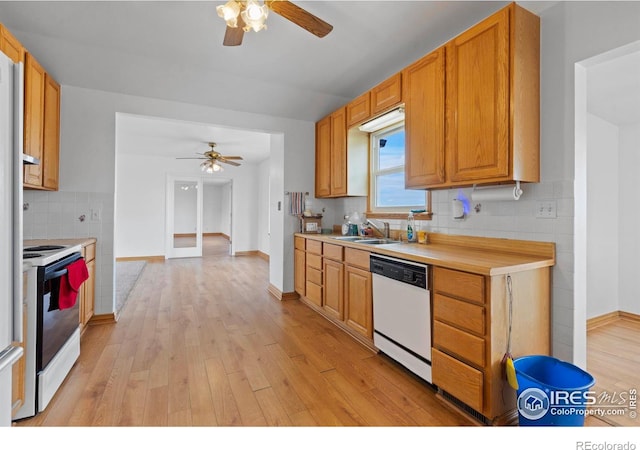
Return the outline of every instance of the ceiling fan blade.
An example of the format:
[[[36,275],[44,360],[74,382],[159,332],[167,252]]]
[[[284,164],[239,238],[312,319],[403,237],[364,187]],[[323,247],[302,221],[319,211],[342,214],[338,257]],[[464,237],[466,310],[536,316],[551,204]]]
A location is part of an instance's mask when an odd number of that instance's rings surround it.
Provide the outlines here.
[[[243,37],[245,32],[244,32],[243,28],[245,24],[240,15],[239,15],[237,19],[238,23],[236,28],[228,27],[227,25],[223,42],[223,46],[238,46],[242,44]]]
[[[321,38],[325,36],[332,31],[333,26],[287,0],[269,0],[265,2],[271,10],[313,34]]]
[[[200,160],[207,159],[209,158],[197,157],[178,157],[175,159],[196,159]]]
[[[240,164],[234,161],[230,161],[223,158],[218,158],[218,161],[222,163],[228,164],[234,166],[240,166]]]
[[[244,159],[240,156],[222,156],[223,159],[239,160],[243,160]]]

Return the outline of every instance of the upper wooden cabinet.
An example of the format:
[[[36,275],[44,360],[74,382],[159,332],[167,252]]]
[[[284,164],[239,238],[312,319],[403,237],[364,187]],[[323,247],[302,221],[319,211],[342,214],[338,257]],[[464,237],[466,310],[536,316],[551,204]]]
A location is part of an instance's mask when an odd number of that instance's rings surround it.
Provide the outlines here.
[[[6,55],[13,60],[14,63],[23,62],[25,57],[25,52],[24,48],[20,42],[11,34],[7,28],[0,24],[0,50]]]
[[[24,109],[24,152],[41,160],[39,165],[24,165],[24,187],[31,189],[58,190],[59,168],[60,106],[60,86],[44,69],[28,51],[25,56],[25,86]]]
[[[52,190],[58,190],[59,166],[60,119],[60,86],[49,74],[45,74],[44,95],[44,112],[43,135],[43,187]]]
[[[403,84],[405,104],[405,187],[421,189],[445,182],[445,76],[445,49],[442,47],[424,57],[403,70]]]
[[[43,68],[31,54],[27,53],[25,57],[25,85],[24,108],[24,153],[32,156],[40,160],[41,164],[24,166],[24,183],[25,187],[43,188],[43,147],[44,125],[44,102],[45,72]]]
[[[348,132],[346,122],[347,108],[343,107],[316,123],[316,163],[315,194],[316,198],[332,197],[363,196],[367,193],[368,141],[365,134],[355,129]]]
[[[373,88],[370,92],[371,98],[371,115],[374,116],[384,112],[395,106],[399,105],[402,101],[402,74],[399,72]]]
[[[446,44],[446,142],[445,146],[446,186],[452,186],[479,183],[485,184],[517,180],[531,182],[539,182],[539,49],[540,43],[539,18],[516,4],[510,4]]]
[[[371,115],[371,106],[370,97],[371,99],[370,91],[366,92],[352,101],[346,106],[347,124],[347,128],[361,124],[369,119]]]
[[[403,100],[402,81],[402,73],[399,72],[358,97],[346,105],[346,124],[348,129],[361,124],[376,116],[381,114],[401,104]]]

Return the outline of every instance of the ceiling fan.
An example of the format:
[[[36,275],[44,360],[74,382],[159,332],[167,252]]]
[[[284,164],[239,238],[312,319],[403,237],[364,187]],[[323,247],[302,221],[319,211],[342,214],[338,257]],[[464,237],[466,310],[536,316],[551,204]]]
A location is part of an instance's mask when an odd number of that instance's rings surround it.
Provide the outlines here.
[[[240,163],[233,160],[243,160],[242,156],[225,156],[214,150],[217,145],[215,142],[208,142],[210,150],[201,154],[203,156],[197,157],[180,157],[175,159],[200,159],[205,160],[200,166],[202,171],[209,173],[223,171],[223,167],[218,163],[223,163],[235,166],[240,166]]]
[[[218,15],[224,19],[227,25],[223,43],[224,46],[236,46],[241,45],[244,33],[251,30],[258,31],[266,27],[265,21],[270,10],[278,14],[315,35],[319,37],[325,37],[334,27],[300,7],[287,0],[265,0],[261,7],[256,0],[230,0],[216,8]]]

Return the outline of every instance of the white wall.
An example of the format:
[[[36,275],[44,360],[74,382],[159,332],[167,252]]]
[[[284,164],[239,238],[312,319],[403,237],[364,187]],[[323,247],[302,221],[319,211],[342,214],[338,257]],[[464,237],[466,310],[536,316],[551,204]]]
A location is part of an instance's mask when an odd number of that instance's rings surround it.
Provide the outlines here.
[[[203,233],[221,233],[222,226],[221,224],[223,219],[221,211],[221,204],[222,186],[214,184],[210,184],[204,183],[203,202]]]
[[[253,219],[257,205],[256,199],[257,189],[258,167],[254,164],[245,163],[240,167],[231,167],[225,168],[224,174],[211,174],[203,175],[198,165],[189,160],[178,160],[171,158],[129,154],[118,154],[117,161],[116,188],[116,212],[115,257],[156,256],[165,254],[165,248],[166,180],[168,174],[195,176],[205,178],[217,177],[233,180],[233,211],[235,220],[233,232],[233,251],[248,251],[257,249],[257,224]],[[222,193],[220,217],[229,217],[229,199]],[[230,235],[231,231],[228,227],[228,219],[222,219],[220,232]],[[175,233],[195,232],[188,229],[176,228]],[[193,191],[182,191],[178,188],[179,196]],[[181,202],[176,201],[176,206],[180,207]]]
[[[233,187],[233,183],[230,182],[223,185],[220,189],[221,193],[220,202],[220,232],[232,238],[232,221]]]
[[[125,194],[115,187],[116,162],[116,113],[121,112],[249,129],[272,133],[270,166],[271,176],[271,212],[270,283],[283,292],[293,291],[293,250],[289,248],[293,227],[284,227],[283,212],[276,209],[277,201],[283,202],[284,190],[293,190],[283,173],[285,157],[301,164],[313,161],[315,128],[314,123],[148,98],[99,91],[62,85],[61,106],[60,191],[55,193],[32,193],[25,199],[39,200],[40,208],[32,214],[25,214],[25,229],[31,232],[25,238],[67,237],[90,235],[98,238],[98,274],[96,278],[96,314],[114,312],[114,249],[115,221],[114,196]],[[75,230],[78,212],[88,212],[93,204],[102,207],[102,219],[99,224],[83,223]],[[234,189],[234,196],[241,200],[234,202],[234,217],[246,197],[254,196],[255,178],[245,188]],[[234,235],[248,235],[248,225],[253,221],[234,218]],[[137,192],[141,182],[139,174],[148,172],[140,170],[123,176],[136,189],[129,189],[130,194]],[[134,253],[155,255],[162,254],[163,249],[142,242],[144,248],[137,248]],[[158,224],[164,223],[164,216],[154,222],[148,219],[147,233],[165,232]],[[237,251],[257,249],[255,238],[238,243]],[[163,199],[150,191],[152,198],[144,201],[153,203],[164,213]],[[56,207],[49,204],[49,196],[54,204],[66,203],[64,218],[55,215]],[[123,213],[146,209],[147,205],[140,202],[124,207]],[[300,189],[313,190],[313,176],[309,176]],[[47,222],[52,222],[52,230],[61,230],[62,236],[48,234]],[[64,220],[73,226],[62,230],[57,220]],[[151,163],[161,165],[161,160]]]
[[[587,194],[588,198],[587,219],[587,319],[619,310],[619,267],[618,263],[619,243],[619,178],[619,156],[618,127],[592,114],[588,114],[587,155]]]
[[[638,181],[638,168],[640,168],[640,123],[620,127],[619,138],[619,147],[620,151],[619,162],[620,171],[619,182],[620,191],[619,240],[619,274],[620,310],[640,315],[640,265],[637,260],[640,253],[640,208],[639,204],[640,194],[640,185]]]
[[[270,168],[270,163],[268,159],[258,165],[258,184],[257,203],[256,218],[257,222],[258,244],[257,250],[267,255],[269,254],[269,226],[269,190]]]

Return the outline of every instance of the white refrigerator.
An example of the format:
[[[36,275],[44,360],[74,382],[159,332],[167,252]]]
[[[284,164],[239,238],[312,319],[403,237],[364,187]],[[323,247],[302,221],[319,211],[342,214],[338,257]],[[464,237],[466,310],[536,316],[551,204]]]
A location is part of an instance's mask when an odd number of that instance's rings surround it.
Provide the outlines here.
[[[23,100],[24,74],[22,64],[15,64],[4,54],[0,51],[0,278],[0,426],[11,426],[12,392],[12,366],[22,356],[23,348],[14,345],[23,341],[22,318],[22,177]]]

